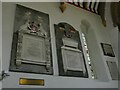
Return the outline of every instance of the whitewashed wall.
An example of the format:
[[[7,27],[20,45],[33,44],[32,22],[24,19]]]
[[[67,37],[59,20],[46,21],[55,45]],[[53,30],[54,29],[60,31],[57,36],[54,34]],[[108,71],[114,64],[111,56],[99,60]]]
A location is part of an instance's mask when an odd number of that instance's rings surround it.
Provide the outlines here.
[[[68,4],[67,7],[66,11],[63,13],[62,14],[59,8],[59,3],[54,3],[50,2],[52,3],[20,3],[20,4],[33,9],[46,13],[48,13],[50,18],[50,28],[52,43],[53,60],[54,76],[45,75],[35,74],[21,73],[9,72],[10,74],[10,76],[3,80],[3,87],[12,88],[16,88],[21,87],[19,88],[31,87],[35,87],[33,86],[19,86],[19,78],[23,77],[30,78],[45,79],[45,86],[43,87],[56,88],[67,88],[65,87],[74,88],[113,88],[118,87],[118,82],[116,81],[112,81],[108,78],[110,77],[106,67],[105,60],[104,61],[105,57],[103,55],[100,44],[99,43],[103,42],[107,42],[111,43],[111,41],[110,39],[107,31],[108,29],[102,26],[104,25],[101,24],[101,20],[99,16],[92,13],[90,13],[81,9],[79,9]],[[55,43],[54,26],[53,24],[57,24],[60,22],[66,22],[73,26],[75,29],[81,32],[80,24],[83,19],[88,20],[86,21],[90,22],[92,29],[96,37],[97,48],[93,48],[95,52],[98,48],[99,53],[93,52],[93,54],[98,56],[98,58],[96,58],[96,60],[102,58],[101,62],[103,63],[102,64],[96,65],[100,68],[99,73],[104,73],[102,74],[104,75],[100,74],[100,75],[98,80],[93,80],[86,78],[65,77],[56,76],[58,75],[58,71],[56,49]],[[3,48],[3,59],[2,57],[3,65],[2,69],[8,71],[10,59],[11,46],[12,42],[13,28],[14,21],[15,7],[15,3],[3,3],[3,30],[2,35],[3,41],[2,46],[3,44],[2,50]],[[91,37],[91,43],[95,43],[94,42]],[[105,67],[104,71],[103,68],[103,67]],[[105,82],[104,80],[105,78]]]
[[[1,74],[2,64],[2,4],[0,0],[0,72]],[[2,86],[2,82],[0,80],[0,90],[1,90]]]
[[[108,61],[115,61],[117,64],[118,65],[118,35],[119,37],[118,33],[119,35],[120,33],[118,29],[118,27],[113,27],[112,18],[111,14],[111,10],[109,9],[110,7],[110,2],[106,4],[106,13],[105,14],[107,22],[107,27],[106,31],[109,35],[109,38],[111,42],[110,42],[113,48],[113,50],[115,54],[115,58],[110,58],[106,57],[104,58]],[[120,73],[120,68],[119,71]],[[118,67],[119,67],[120,66],[118,66]]]
[[[106,4],[106,14],[105,12],[107,23],[107,31],[106,32],[110,33],[109,36],[110,41],[111,39],[111,43],[113,47],[114,53],[115,51],[116,58],[117,60],[118,56],[118,36],[119,30],[118,32],[118,27],[113,27],[112,19],[111,14],[111,12],[109,8],[110,8],[110,2]]]

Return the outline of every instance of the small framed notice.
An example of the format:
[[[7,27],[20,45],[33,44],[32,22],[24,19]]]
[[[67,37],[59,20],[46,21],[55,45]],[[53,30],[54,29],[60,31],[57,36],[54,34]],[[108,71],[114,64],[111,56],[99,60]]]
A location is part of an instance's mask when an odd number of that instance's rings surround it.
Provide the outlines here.
[[[116,62],[107,61],[107,63],[109,70],[112,80],[118,80],[118,74],[119,76],[118,68],[116,64]]]
[[[115,57],[115,55],[113,51],[112,46],[110,44],[102,43],[101,44],[103,51],[104,55],[108,56]]]

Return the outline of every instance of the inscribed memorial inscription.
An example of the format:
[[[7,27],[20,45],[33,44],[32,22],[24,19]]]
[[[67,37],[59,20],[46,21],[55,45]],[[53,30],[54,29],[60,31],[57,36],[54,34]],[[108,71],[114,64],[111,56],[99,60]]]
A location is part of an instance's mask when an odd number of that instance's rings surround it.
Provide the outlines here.
[[[11,71],[22,72],[34,73],[49,74],[53,74],[52,61],[52,56],[50,36],[49,21],[49,15],[45,13],[34,10],[20,5],[16,5],[15,19],[14,24],[13,40],[11,52],[11,57],[9,70]]]

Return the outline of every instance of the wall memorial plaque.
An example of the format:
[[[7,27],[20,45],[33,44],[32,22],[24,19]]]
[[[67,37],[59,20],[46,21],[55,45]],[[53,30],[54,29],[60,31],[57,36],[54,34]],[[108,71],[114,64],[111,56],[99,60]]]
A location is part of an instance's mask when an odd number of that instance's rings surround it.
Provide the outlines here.
[[[34,73],[51,74],[53,73],[52,64],[52,56],[51,47],[50,38],[49,21],[49,15],[41,12],[37,11],[31,9],[20,5],[16,5],[15,20],[14,27],[13,40],[11,54],[10,71],[14,71],[25,72]]]
[[[102,43],[101,44],[103,51],[104,55],[112,57],[115,57],[115,55],[111,45],[110,44]]]
[[[85,59],[84,61],[84,56],[82,48],[80,39],[79,32],[75,30],[72,26],[66,23],[58,23],[60,24],[55,25],[57,24],[54,25],[55,29],[56,44],[57,52],[58,61],[59,71],[59,75],[62,76],[69,76],[84,77],[88,77],[88,73],[86,68]]]
[[[119,76],[119,73],[118,68],[116,64],[116,62],[106,61],[108,66],[108,67],[112,80],[118,80]]]

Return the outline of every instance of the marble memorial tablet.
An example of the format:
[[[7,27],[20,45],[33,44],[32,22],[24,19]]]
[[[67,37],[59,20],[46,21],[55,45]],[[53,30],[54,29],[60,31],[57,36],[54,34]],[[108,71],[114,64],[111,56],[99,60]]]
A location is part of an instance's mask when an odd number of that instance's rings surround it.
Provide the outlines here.
[[[43,63],[41,62],[45,63],[46,62],[45,53],[45,39],[43,38],[30,35],[24,34],[23,36],[22,51],[21,55],[21,59],[26,60],[29,62],[29,61],[34,63],[35,62],[39,62]]]
[[[107,61],[107,66],[108,64],[109,71],[111,75],[112,80],[118,80],[118,76],[119,74],[118,69],[116,63],[116,62]]]
[[[83,71],[83,67],[84,69],[83,64],[83,57],[81,51],[77,49],[76,51],[76,49],[72,49],[72,51],[70,48],[62,47],[62,54],[63,58],[64,68],[65,71],[69,70],[78,71]]]
[[[14,26],[13,39],[11,53],[11,57],[9,70],[11,71],[22,72],[34,73],[43,74],[49,74],[49,75],[53,74],[52,61],[52,51],[51,47],[49,23],[49,15],[45,13],[28,8],[17,4],[16,6],[15,19]]]
[[[83,52],[82,45],[80,39],[79,33],[74,27],[67,23],[63,22],[62,22],[54,25],[55,29],[56,46],[57,56],[58,61],[59,75],[62,76],[80,77],[88,77],[88,74],[85,61]]]

